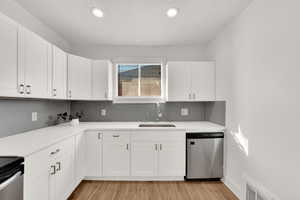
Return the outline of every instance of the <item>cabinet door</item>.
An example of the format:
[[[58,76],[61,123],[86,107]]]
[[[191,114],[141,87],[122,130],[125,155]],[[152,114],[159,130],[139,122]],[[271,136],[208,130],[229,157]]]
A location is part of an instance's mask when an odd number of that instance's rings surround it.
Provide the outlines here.
[[[0,15],[0,59],[1,63],[0,68],[0,96],[4,96],[15,97],[21,96],[23,91],[19,91],[19,85],[24,83],[19,84],[18,79],[18,72],[19,74],[18,65],[18,25],[14,22],[5,16],[1,14]],[[21,90],[24,87],[20,87]]]
[[[54,169],[51,169],[50,165],[53,158],[50,156],[51,148],[46,149],[35,153],[25,158],[25,162],[24,167],[25,167],[24,174],[24,200],[41,200],[41,196],[43,200],[52,200],[56,199],[50,194],[54,194],[54,192],[51,183],[53,183],[54,173]]]
[[[92,82],[91,75],[92,77],[91,66],[91,61],[88,59],[81,57],[72,55],[68,55],[68,97],[71,99],[91,99],[91,86]]]
[[[131,176],[154,176],[156,175],[157,167],[157,155],[158,145],[153,142],[133,142],[131,145]]]
[[[51,89],[50,93],[52,98],[62,99],[66,99],[67,89],[67,54],[63,51],[55,46],[52,46],[52,61],[51,80]]]
[[[191,97],[190,88],[191,90],[191,80],[190,82],[191,76],[189,66],[186,62],[169,62],[167,65],[167,101],[189,101]]]
[[[75,155],[75,186],[76,186],[82,181],[85,176],[86,172],[86,142],[85,138],[86,139],[84,134],[81,134],[76,136],[76,140]]]
[[[93,177],[101,177],[102,175],[102,134],[99,132],[94,131],[90,131],[85,133],[86,143],[86,176]]]
[[[158,175],[161,176],[185,176],[185,147],[185,141],[165,141],[160,144],[159,145],[159,150],[158,171]]]
[[[112,65],[110,61],[106,60],[98,60],[92,62],[92,98],[96,100],[111,100],[112,98]]]
[[[48,55],[51,51],[51,47],[49,43],[35,34],[24,28],[21,28],[20,37],[20,63],[21,67],[24,71],[25,89],[25,95],[29,97],[42,98],[46,98],[48,93],[48,70],[49,60]]]
[[[191,76],[192,97],[194,101],[214,101],[215,99],[215,66],[214,62],[190,62]]]
[[[130,167],[129,169],[130,161],[130,149],[129,145],[130,139],[129,140],[130,136],[129,134],[114,132],[116,133],[107,133],[109,134],[104,133],[103,148],[103,176],[129,176],[130,174]]]
[[[75,139],[73,136],[73,138],[66,140],[59,144],[60,148],[59,146],[60,151],[57,155],[56,162],[55,161],[56,169],[56,180],[55,184],[56,200],[64,200],[68,198],[68,197],[72,192],[74,188],[75,184]]]

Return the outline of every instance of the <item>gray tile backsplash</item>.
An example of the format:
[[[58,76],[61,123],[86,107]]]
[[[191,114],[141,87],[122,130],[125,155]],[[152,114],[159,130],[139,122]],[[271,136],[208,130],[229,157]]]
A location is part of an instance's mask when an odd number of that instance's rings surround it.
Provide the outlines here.
[[[185,103],[181,102],[154,104],[114,104],[111,102],[79,101],[67,102],[69,101],[46,100],[16,99],[0,99],[0,138],[34,129],[41,128],[53,125],[56,123],[56,117],[58,113],[67,112],[74,114],[77,112],[82,112],[83,114],[81,121],[199,121],[208,120],[223,125],[225,124],[225,102],[201,102]],[[181,108],[189,108],[189,116],[181,116],[180,114]],[[32,123],[31,116],[32,112],[37,112],[38,120]],[[106,116],[101,116],[101,109],[106,109]],[[162,113],[161,117],[159,117],[158,113]]]
[[[220,124],[224,124],[225,120],[225,108],[223,109],[221,103],[218,107],[214,107],[212,103],[208,102],[194,102],[190,103],[182,102],[162,103],[158,104],[114,104],[111,102],[80,101],[79,101],[73,101],[71,104],[71,110],[72,114],[80,111],[83,115],[81,121],[201,121],[211,119]],[[189,108],[189,116],[180,116],[181,108]],[[106,109],[106,116],[101,116],[101,109]],[[209,112],[210,113],[206,114],[207,107]],[[159,117],[159,113],[163,114]]]
[[[0,99],[0,138],[3,137],[34,129],[41,128],[55,124],[56,120],[56,115],[61,112],[70,111],[70,102],[65,101],[43,100],[16,99]],[[37,112],[38,120],[32,123],[32,112]]]

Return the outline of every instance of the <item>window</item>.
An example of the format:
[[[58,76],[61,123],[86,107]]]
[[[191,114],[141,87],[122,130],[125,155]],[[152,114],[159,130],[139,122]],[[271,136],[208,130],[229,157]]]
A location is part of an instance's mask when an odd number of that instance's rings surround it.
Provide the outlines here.
[[[120,97],[161,97],[161,64],[117,64],[117,96]]]

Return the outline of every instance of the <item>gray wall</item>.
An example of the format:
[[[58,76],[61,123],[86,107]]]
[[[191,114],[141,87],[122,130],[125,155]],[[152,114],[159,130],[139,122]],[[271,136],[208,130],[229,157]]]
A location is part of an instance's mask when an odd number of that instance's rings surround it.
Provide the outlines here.
[[[64,101],[37,100],[28,100],[30,99],[23,100],[9,99],[3,100],[5,99],[0,99],[0,137],[3,137],[34,129],[40,128],[55,124],[56,120],[56,115],[61,112],[70,111],[70,102]],[[32,112],[37,112],[38,120],[34,122],[31,121]]]
[[[159,104],[159,108],[158,108],[157,104],[114,104],[111,102],[99,102],[79,101],[75,101],[71,103],[71,111],[74,115],[77,111],[83,114],[81,121],[201,121],[210,119],[217,123],[221,124],[225,124],[225,108],[225,104],[217,103],[216,106],[212,103],[208,102],[194,103],[165,103]],[[189,108],[189,116],[181,116],[180,113],[181,108]],[[101,109],[106,109],[106,116],[100,116]],[[163,115],[161,118],[157,118],[158,114],[156,113],[160,110]],[[207,110],[209,112],[206,114]]]

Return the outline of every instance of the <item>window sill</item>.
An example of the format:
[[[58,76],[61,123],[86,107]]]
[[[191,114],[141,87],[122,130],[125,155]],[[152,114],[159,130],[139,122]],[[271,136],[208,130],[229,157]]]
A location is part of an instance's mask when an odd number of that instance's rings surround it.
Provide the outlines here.
[[[141,103],[165,103],[165,99],[161,97],[116,97],[113,99],[113,103],[120,104],[125,103],[123,104],[134,103],[132,104]]]

